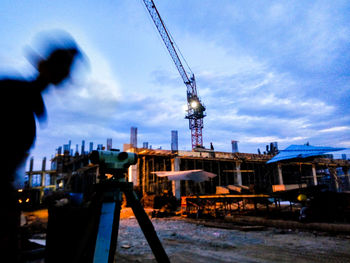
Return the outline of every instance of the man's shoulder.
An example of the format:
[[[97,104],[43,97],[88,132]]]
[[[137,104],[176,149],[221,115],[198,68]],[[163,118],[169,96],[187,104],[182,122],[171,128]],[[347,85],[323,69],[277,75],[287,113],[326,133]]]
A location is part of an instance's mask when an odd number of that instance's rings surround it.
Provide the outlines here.
[[[11,109],[16,109],[17,113],[23,113],[24,109],[26,112],[33,111],[36,104],[40,103],[42,99],[39,92],[39,97],[33,88],[33,83],[29,81],[21,79],[11,78],[0,78],[0,88],[1,94],[0,107],[2,112],[7,111]]]
[[[0,77],[0,87],[7,87],[11,88],[12,87],[19,87],[30,86],[30,82],[24,79],[18,78],[11,78],[7,77],[3,78]]]
[[[24,79],[16,78],[1,78],[0,76],[0,88],[2,96],[0,96],[4,99],[10,99],[10,100],[14,98],[21,99],[25,99],[23,98],[30,99],[33,95],[33,91],[36,89],[33,89],[33,82]]]

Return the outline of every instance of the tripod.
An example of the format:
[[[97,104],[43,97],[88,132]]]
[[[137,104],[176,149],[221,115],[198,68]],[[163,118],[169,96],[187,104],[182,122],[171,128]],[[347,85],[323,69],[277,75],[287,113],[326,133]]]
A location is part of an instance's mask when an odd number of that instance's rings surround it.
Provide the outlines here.
[[[101,195],[102,201],[102,205],[99,217],[100,217],[93,261],[95,263],[110,263],[114,262],[114,257],[117,245],[118,234],[122,197],[122,193],[124,193],[128,204],[130,205],[141,229],[158,263],[165,263],[170,262],[168,257],[158,237],[151,221],[147,215],[138,199],[136,194],[133,190],[133,183],[127,182],[123,182],[117,174],[112,178],[107,180],[103,180],[99,183],[96,186],[97,193]]]

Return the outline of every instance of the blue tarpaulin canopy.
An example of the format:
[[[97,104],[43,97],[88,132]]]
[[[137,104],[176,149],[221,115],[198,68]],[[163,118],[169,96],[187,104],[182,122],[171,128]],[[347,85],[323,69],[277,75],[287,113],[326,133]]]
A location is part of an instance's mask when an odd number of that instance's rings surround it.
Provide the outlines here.
[[[298,158],[307,158],[307,157],[323,155],[328,152],[331,152],[338,151],[346,149],[346,148],[323,147],[307,145],[290,145],[290,146],[285,149],[286,150],[281,150],[278,154],[268,161],[267,163],[271,163],[286,160]]]

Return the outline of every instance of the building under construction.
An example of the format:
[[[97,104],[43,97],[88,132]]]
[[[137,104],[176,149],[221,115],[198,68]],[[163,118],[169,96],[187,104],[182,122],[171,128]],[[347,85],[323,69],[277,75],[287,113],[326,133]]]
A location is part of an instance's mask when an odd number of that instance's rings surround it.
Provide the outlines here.
[[[274,155],[272,150],[263,154],[254,154],[235,152],[221,152],[202,148],[189,151],[176,150],[178,145],[172,146],[173,150],[149,149],[147,143],[143,143],[145,148],[138,148],[130,144],[124,144],[124,151],[137,153],[139,158],[136,165],[129,166],[127,177],[142,194],[159,194],[166,190],[171,191],[178,199],[182,196],[237,192],[248,190],[252,193],[269,193],[280,190],[285,190],[321,184],[326,185],[330,190],[339,192],[350,190],[349,173],[350,162],[345,159],[334,159],[329,156],[321,158],[308,158],[295,161],[279,162],[266,164]],[[82,152],[73,154],[67,149],[63,152],[58,151],[51,161],[51,169],[46,169],[45,159],[41,170],[35,171],[31,162],[30,169],[27,173],[29,187],[41,189],[44,195],[44,190],[49,191],[59,189],[63,189],[75,192],[89,192],[98,179],[98,167],[89,165],[89,153],[93,147],[86,151],[82,142]],[[196,182],[189,180],[170,180],[166,177],[159,177],[155,172],[164,171],[185,171],[199,169],[215,174],[215,177],[203,182]],[[236,141],[232,142],[234,151],[238,150]],[[112,148],[110,139],[108,139],[108,148]],[[133,144],[136,139],[132,136]],[[103,145],[99,145],[101,150]]]

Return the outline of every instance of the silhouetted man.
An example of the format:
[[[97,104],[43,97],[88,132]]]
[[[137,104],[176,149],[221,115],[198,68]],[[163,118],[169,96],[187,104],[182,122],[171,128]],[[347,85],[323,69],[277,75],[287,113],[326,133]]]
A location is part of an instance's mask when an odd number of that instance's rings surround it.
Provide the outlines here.
[[[1,160],[0,191],[0,249],[1,261],[8,257],[10,262],[15,262],[19,260],[19,241],[18,234],[20,214],[17,202],[17,193],[12,184],[14,180],[14,175],[17,168],[27,157],[36,137],[36,123],[35,119],[42,120],[46,118],[46,112],[44,102],[42,96],[42,92],[51,84],[58,85],[69,76],[73,62],[79,53],[78,48],[72,42],[70,46],[62,47],[58,48],[52,47],[47,58],[41,58],[37,65],[38,75],[34,80],[4,79],[0,80],[1,98],[1,130],[2,138],[0,142],[2,154]]]

